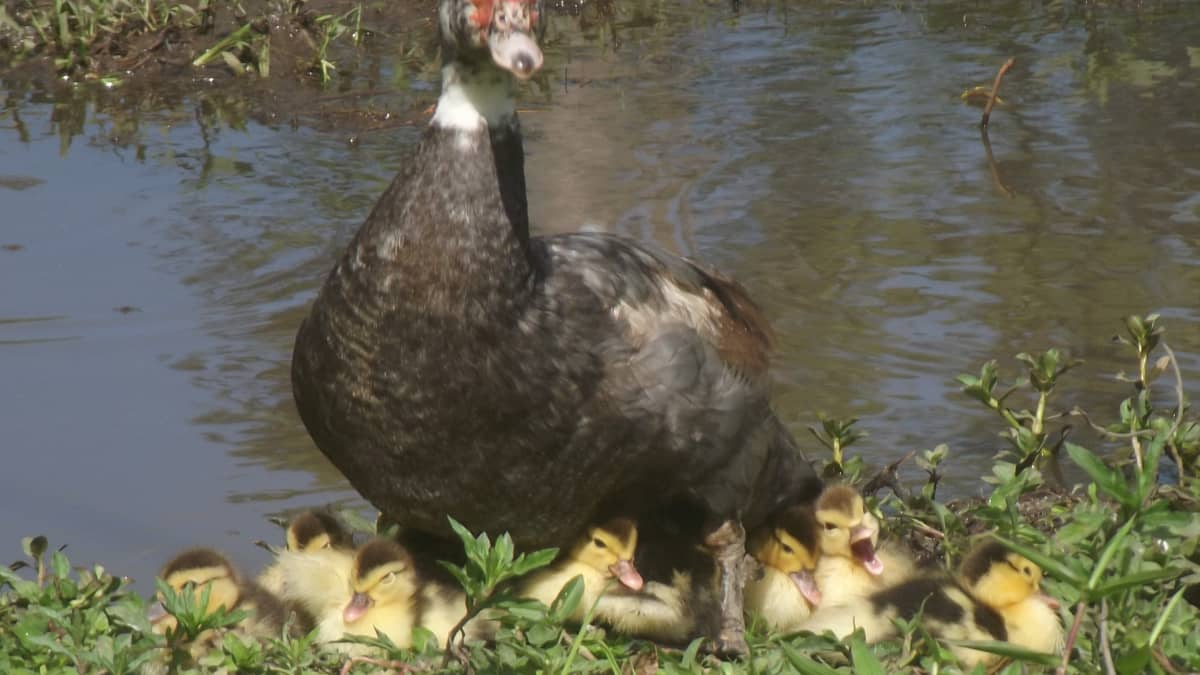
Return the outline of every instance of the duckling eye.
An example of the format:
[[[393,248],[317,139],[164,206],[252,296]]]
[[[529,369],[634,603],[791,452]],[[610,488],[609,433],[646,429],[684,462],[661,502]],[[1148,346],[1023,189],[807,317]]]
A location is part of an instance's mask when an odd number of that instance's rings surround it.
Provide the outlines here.
[[[1029,566],[1025,566],[1023,569],[1024,574],[1028,576],[1032,576],[1032,568]]]
[[[784,553],[789,554],[789,555],[794,553],[794,549],[790,546],[786,544],[781,544],[782,549]]]
[[[598,548],[604,549],[608,547],[602,539],[598,538],[593,538],[593,544]]]
[[[837,529],[837,525],[831,522],[825,522],[824,525],[825,530],[830,531]]]
[[[390,572],[382,578],[381,583],[385,584],[389,584],[395,581],[396,577],[396,572]]]

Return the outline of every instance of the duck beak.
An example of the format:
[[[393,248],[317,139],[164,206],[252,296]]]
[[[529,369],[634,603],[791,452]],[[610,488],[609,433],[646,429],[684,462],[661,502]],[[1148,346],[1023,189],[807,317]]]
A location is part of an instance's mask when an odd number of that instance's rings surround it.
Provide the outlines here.
[[[488,39],[489,46],[493,60],[500,67],[512,73],[521,80],[527,79],[540,69],[543,63],[543,55],[534,36],[534,29],[539,18],[536,0],[494,0],[493,10]]]
[[[880,575],[884,569],[883,563],[876,554],[873,541],[878,532],[877,528],[866,525],[861,525],[852,529],[850,534],[851,552],[863,565],[868,572],[874,576]]]
[[[820,604],[822,598],[821,593],[816,583],[812,570],[802,570],[788,575],[797,587],[805,599],[814,607]]]
[[[644,580],[633,564],[631,560],[622,560],[609,567],[610,572],[619,580],[622,585],[631,590],[636,592],[641,590],[644,585]]]
[[[355,593],[352,598],[343,611],[343,619],[345,623],[353,623],[362,618],[365,614],[372,604],[370,597],[363,593]]]

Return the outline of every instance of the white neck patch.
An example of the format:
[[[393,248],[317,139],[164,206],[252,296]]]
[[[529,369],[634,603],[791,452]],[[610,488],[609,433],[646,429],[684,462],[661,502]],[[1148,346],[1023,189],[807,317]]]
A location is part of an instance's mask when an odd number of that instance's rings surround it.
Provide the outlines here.
[[[478,71],[468,74],[460,64],[450,63],[443,67],[443,88],[431,124],[446,129],[456,129],[474,131],[486,126],[497,128],[508,123],[515,111],[510,75],[493,66],[485,66]]]

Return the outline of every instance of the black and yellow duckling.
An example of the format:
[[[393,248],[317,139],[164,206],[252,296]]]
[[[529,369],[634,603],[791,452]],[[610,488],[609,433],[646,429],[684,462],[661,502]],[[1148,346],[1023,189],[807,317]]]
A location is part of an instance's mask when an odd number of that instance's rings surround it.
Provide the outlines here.
[[[953,640],[1001,640],[1043,652],[1058,652],[1062,645],[1062,628],[1055,610],[1057,602],[1039,592],[1041,569],[993,540],[975,547],[964,560],[958,580],[944,572],[912,578],[851,603],[818,611],[802,625],[803,629],[818,633],[831,631],[840,638],[862,628],[868,643],[898,634],[893,620],[897,618],[912,619],[919,614],[923,626],[937,638]],[[963,665],[989,664],[999,659],[996,655],[954,645],[951,649]]]
[[[331,586],[339,593],[346,585],[348,571],[354,548],[352,533],[331,513],[321,510],[308,510],[298,515],[289,522],[286,532],[286,549],[277,552],[275,561],[259,575],[257,582],[264,588],[286,599],[299,602],[315,615],[326,607],[326,599],[314,600],[314,596],[324,596]],[[329,574],[321,574],[322,567],[331,567]]]
[[[974,548],[964,559],[960,567],[960,578],[978,600],[992,608],[1003,618],[1007,641],[1029,649],[1050,653],[1060,653],[1063,647],[1064,631],[1058,612],[1060,602],[1041,591],[1042,570],[1039,566],[994,540],[987,540]]]
[[[386,635],[399,647],[409,647],[412,642],[412,628],[418,624],[420,608],[420,586],[412,556],[403,546],[389,539],[376,538],[366,544],[355,553],[346,574],[346,585],[336,589],[337,578],[328,578],[328,594],[322,594],[322,602],[326,603],[318,619],[318,641],[325,643],[337,641],[345,635],[375,636],[377,631]],[[363,651],[359,645],[342,643],[334,646],[342,651],[355,653]]]
[[[823,606],[832,607],[856,601],[905,580],[915,573],[915,562],[897,548],[879,548],[879,521],[865,509],[863,497],[854,488],[844,485],[835,485],[824,490],[815,505],[815,515],[818,527],[818,546],[820,555],[814,574],[817,586],[821,593]]]
[[[638,540],[638,530],[634,521],[627,518],[615,518],[588,528],[574,546],[549,567],[534,573],[520,587],[520,596],[539,600],[548,605],[552,603],[564,586],[576,576],[582,576],[584,585],[582,599],[569,620],[579,622],[615,579],[619,587],[635,592],[643,590],[644,582],[634,563]]]
[[[639,591],[624,583],[612,584],[596,601],[594,619],[623,634],[672,645],[686,645],[696,638],[715,635],[720,623],[718,571],[710,552],[703,545],[702,521],[690,518],[677,520],[678,513],[644,514],[637,524],[638,540],[634,559],[636,568],[644,583]]]
[[[822,601],[822,594],[816,582],[815,571],[819,555],[818,526],[812,507],[794,506],[776,515],[768,524],[751,535],[747,551],[761,564],[761,569],[748,580],[745,592],[746,611],[761,615],[770,629],[777,632],[795,632]]]
[[[257,637],[279,637],[290,614],[294,615],[289,628],[293,635],[303,635],[312,628],[312,618],[305,612],[284,602],[257,584],[242,579],[232,564],[223,554],[209,548],[191,548],[178,553],[164,566],[159,576],[173,591],[180,592],[191,585],[197,601],[208,588],[207,611],[211,613],[222,607],[229,611],[242,610],[248,615],[230,630]],[[177,619],[158,603],[150,608],[150,618],[155,633],[168,634],[178,625]]]

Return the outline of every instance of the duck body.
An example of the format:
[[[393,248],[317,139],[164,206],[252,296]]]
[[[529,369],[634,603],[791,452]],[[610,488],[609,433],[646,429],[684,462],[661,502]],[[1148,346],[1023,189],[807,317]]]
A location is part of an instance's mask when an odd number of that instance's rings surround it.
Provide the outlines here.
[[[741,583],[734,578],[744,550],[744,533],[780,506],[814,497],[820,481],[768,404],[769,325],[740,285],[700,265],[618,236],[587,234],[530,237],[522,141],[512,96],[512,73],[527,75],[542,62],[534,37],[541,3],[518,0],[442,0],[439,17],[446,64],[438,109],[411,157],[388,187],[331,272],[298,332],[292,362],[293,391],[301,418],[318,447],[368,501],[406,528],[450,538],[449,514],[475,532],[510,533],[519,549],[566,547],[590,523],[615,507],[638,513],[643,505],[685,494],[704,506],[723,572],[722,604],[727,617],[741,623]]]
[[[817,611],[801,625],[802,629],[817,633],[830,631],[841,638],[861,628],[868,643],[897,635],[894,618],[911,620],[919,616],[922,624],[936,638],[952,640],[987,640],[1006,641],[1026,648],[1048,653],[1057,653],[1062,650],[1063,629],[1055,610],[1057,602],[1040,592],[1041,569],[1026,559],[1010,552],[999,542],[988,541],[974,547],[964,560],[957,579],[944,571],[915,576],[868,595]],[[955,645],[950,648],[963,665],[990,664],[998,660],[995,655]]]

